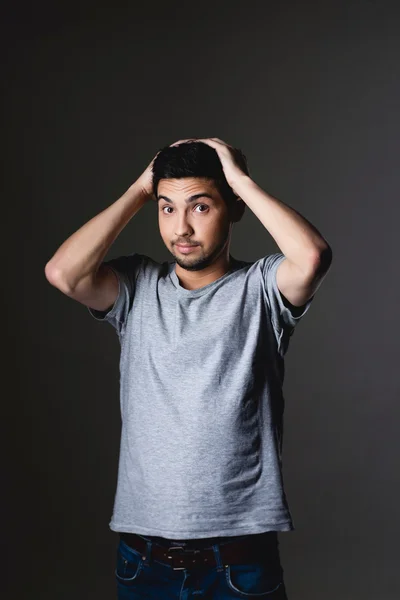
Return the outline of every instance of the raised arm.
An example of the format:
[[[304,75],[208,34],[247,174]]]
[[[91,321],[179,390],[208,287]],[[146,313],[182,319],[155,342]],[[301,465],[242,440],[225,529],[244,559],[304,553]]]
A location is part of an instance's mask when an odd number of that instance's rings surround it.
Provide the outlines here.
[[[66,295],[89,307],[102,311],[109,309],[115,302],[118,292],[118,282],[115,274],[112,270],[102,263],[104,257],[117,237],[130,220],[152,196],[152,169],[153,159],[141,176],[127,190],[119,199],[86,223],[64,242],[45,266],[45,274],[48,281]]]

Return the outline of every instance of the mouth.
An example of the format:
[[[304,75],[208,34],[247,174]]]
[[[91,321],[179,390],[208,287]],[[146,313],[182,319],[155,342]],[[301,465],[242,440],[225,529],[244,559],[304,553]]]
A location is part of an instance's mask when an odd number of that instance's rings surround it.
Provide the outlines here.
[[[197,243],[196,245],[194,245],[176,244],[177,247],[181,252],[186,253],[187,253],[194,250],[194,248],[198,247]]]

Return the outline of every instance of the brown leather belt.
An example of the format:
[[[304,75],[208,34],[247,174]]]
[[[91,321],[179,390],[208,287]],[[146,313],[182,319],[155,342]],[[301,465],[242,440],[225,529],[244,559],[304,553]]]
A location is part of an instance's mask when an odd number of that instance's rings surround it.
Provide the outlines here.
[[[221,560],[223,565],[274,561],[278,562],[277,532],[269,531],[261,534],[248,535],[242,540],[236,540],[231,542],[219,544]],[[186,569],[196,567],[213,567],[218,566],[213,548],[196,548],[194,544],[190,547],[179,546],[179,541],[176,545],[164,546],[152,541],[151,554],[152,558],[171,567],[175,570]],[[120,538],[130,547],[141,553],[143,561],[146,557],[147,545],[145,539],[133,533],[120,532]]]

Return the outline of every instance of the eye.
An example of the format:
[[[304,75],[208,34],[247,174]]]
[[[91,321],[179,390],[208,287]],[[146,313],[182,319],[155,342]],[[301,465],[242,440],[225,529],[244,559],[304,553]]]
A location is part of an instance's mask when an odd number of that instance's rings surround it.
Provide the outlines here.
[[[162,207],[161,210],[165,214],[172,214],[170,213],[165,213],[165,209],[167,208],[172,210],[173,208],[173,207],[169,205],[166,205]],[[200,206],[205,208],[206,209],[210,208],[205,204],[198,204],[194,207],[195,209]],[[202,210],[201,213],[206,212],[206,210]]]
[[[208,209],[208,205],[204,204],[199,204],[194,208],[197,208],[199,206],[206,207],[204,208]],[[200,212],[204,212],[206,211],[202,211]]]

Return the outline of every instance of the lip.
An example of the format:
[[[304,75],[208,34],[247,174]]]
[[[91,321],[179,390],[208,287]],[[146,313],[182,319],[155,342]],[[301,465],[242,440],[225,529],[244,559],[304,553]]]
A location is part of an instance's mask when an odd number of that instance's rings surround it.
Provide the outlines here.
[[[199,245],[184,245],[176,244],[176,245],[182,252],[186,253],[191,251]]]

